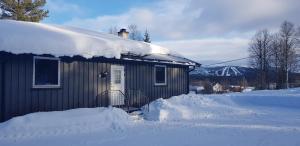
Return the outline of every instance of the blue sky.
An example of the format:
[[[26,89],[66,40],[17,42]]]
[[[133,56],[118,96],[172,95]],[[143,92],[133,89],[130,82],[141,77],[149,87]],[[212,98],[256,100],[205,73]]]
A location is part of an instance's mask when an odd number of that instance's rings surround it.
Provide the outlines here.
[[[46,8],[52,10],[50,13],[50,17],[44,20],[45,23],[49,23],[62,24],[65,22],[69,21],[73,18],[79,17],[84,18],[89,18],[96,17],[100,15],[114,15],[126,12],[127,11],[132,7],[137,7],[146,6],[152,2],[145,0],[90,0],[68,0],[70,1],[64,0],[48,0],[48,5],[47,3]],[[57,10],[60,9],[62,10]]]
[[[115,26],[119,28],[125,28],[130,24],[136,24],[142,32],[148,28],[153,43],[172,49],[190,58],[205,64],[222,60],[227,60],[246,57],[249,40],[257,30],[268,28],[273,32],[277,31],[279,26],[284,20],[288,20],[299,26],[300,22],[299,16],[300,12],[300,0],[47,0],[46,8],[50,11],[50,17],[45,19],[43,23],[64,25],[78,27],[107,33],[109,28]]]

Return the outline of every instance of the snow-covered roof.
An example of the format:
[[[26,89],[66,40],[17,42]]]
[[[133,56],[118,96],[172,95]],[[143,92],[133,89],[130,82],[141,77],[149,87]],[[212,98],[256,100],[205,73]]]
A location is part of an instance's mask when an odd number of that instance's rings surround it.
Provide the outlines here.
[[[167,55],[180,56],[180,55],[165,48],[155,45],[143,42],[126,39],[117,36],[76,28],[63,26],[51,25],[39,23],[25,22],[9,20],[0,20],[0,51],[4,51],[9,52],[16,54],[27,53],[31,53],[40,55],[43,54],[51,54],[55,56],[71,56],[78,55],[82,56],[86,58],[97,57],[102,56],[108,58],[121,58],[121,55],[131,53],[143,56],[143,55],[156,54],[163,54]]]

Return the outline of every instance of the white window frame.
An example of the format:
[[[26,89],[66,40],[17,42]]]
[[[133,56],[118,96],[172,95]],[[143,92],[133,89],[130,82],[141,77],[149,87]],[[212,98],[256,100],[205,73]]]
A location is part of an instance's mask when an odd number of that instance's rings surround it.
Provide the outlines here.
[[[34,56],[33,59],[33,74],[32,87],[35,88],[60,88],[61,86],[60,68],[60,58],[50,57],[44,57],[38,56]],[[35,60],[38,60],[36,59],[52,60],[58,61],[58,84],[56,85],[36,85],[35,82]]]
[[[165,65],[155,65],[154,68],[154,80],[155,86],[163,86],[167,85],[167,66]],[[165,70],[165,82],[163,83],[157,83],[156,80],[156,67],[163,67]]]

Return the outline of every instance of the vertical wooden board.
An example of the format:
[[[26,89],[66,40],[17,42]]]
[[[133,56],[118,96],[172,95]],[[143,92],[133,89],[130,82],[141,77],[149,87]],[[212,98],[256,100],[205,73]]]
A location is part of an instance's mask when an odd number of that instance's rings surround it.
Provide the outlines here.
[[[63,103],[64,99],[63,92],[64,81],[63,83],[64,79],[64,67],[63,63],[60,63],[60,77],[61,81],[60,83],[61,85],[60,90],[59,88],[57,95],[58,93],[57,98],[58,110],[63,110]]]
[[[74,62],[70,63],[69,64],[68,81],[69,82],[68,85],[69,99],[69,103],[68,101],[69,107],[70,109],[74,108]]]
[[[148,91],[147,90],[148,93],[147,94],[149,97],[151,101],[153,97],[153,93],[152,95],[153,91],[153,74],[151,65],[147,65],[148,78],[147,82],[148,81],[147,85],[148,83],[148,89],[147,87]]]
[[[149,89],[148,94],[150,98],[150,100],[153,100],[154,99],[153,86],[154,88],[153,77],[153,70],[152,65],[147,65],[147,71],[149,75],[148,84],[149,87],[147,88]]]
[[[183,81],[184,75],[183,77],[183,72],[182,68],[179,68],[180,72],[180,94],[182,94],[184,93],[183,90],[184,92],[183,87]]]
[[[2,63],[0,58],[0,122],[4,121],[4,114],[3,116],[4,112],[4,109],[3,111],[4,105],[4,97],[2,96],[3,92],[2,94],[2,86],[3,88],[2,84],[3,82],[2,78],[3,80],[2,76],[3,78],[2,73]]]
[[[74,108],[79,108],[79,78],[80,80],[79,71],[79,64],[76,60],[76,62],[74,62],[74,72],[73,70],[74,74],[74,81],[73,85],[74,84],[73,88],[74,94],[73,92],[74,100]]]
[[[27,109],[24,108],[28,107],[25,105],[27,104],[26,101],[26,80],[25,82],[26,77],[26,73],[25,69],[26,63],[24,59],[23,58],[19,58],[22,59],[18,61],[19,66],[18,77],[19,75],[18,79],[19,83],[18,82],[19,90],[16,92],[20,92],[18,93],[19,103],[19,114],[22,115],[26,114]]]
[[[98,78],[97,81],[97,102],[96,106],[98,107],[101,106],[101,100],[102,86],[102,82],[103,78]],[[102,73],[103,72],[102,68],[102,64],[101,63],[97,63],[97,73],[98,75]]]
[[[172,85],[171,80],[171,75],[172,71],[171,73],[172,67],[170,66],[167,71],[167,78],[168,82],[167,80],[168,85],[166,86],[168,86],[167,89],[167,96],[170,97],[172,96],[171,85]]]
[[[188,87],[189,87],[188,82],[188,71],[185,67],[184,70],[184,92],[187,93],[189,92]]]
[[[93,66],[92,62],[88,62],[88,71],[87,69],[88,73],[88,82],[87,80],[88,84],[87,82],[88,86],[88,107],[92,107],[93,93]]]
[[[105,92],[107,89],[106,88],[106,84],[107,84],[106,80],[109,76],[108,73],[106,77],[101,79],[101,85],[100,83],[101,87],[100,90],[101,88],[101,93]],[[106,97],[100,99],[101,105],[102,106],[106,106],[107,102],[106,104]],[[107,72],[105,63],[101,63],[101,68],[102,72]]]
[[[4,119],[3,115],[4,113],[3,109],[4,107],[4,102],[3,104],[4,97],[1,95],[3,94],[2,91],[3,93],[2,88],[3,88],[2,83],[4,83],[3,80],[4,78],[3,77],[2,70],[3,72],[2,67],[2,63],[3,65],[1,58],[0,60],[0,121],[1,123]]]
[[[52,109],[52,101],[51,90],[53,89],[44,89],[39,91],[43,92],[43,97],[42,98],[44,99],[45,105],[45,111],[51,111]]]
[[[177,81],[179,86],[178,87],[178,94],[181,94],[182,93],[181,89],[182,85],[182,79],[181,68],[179,68],[177,67],[178,72],[177,79],[178,77],[178,81]]]
[[[37,92],[38,106],[38,111],[43,111],[45,106],[44,105],[45,102],[42,100],[45,99],[41,97],[45,96],[41,94],[43,93],[39,90],[37,89],[34,90]]]
[[[5,105],[4,112],[5,110],[4,119],[9,119],[11,115],[10,107],[11,105],[11,95],[12,83],[11,85],[12,78],[11,69],[12,71],[11,67],[12,68],[11,62],[7,62],[5,65],[5,72],[4,70],[5,76],[5,86],[4,90],[5,94],[5,103],[4,103]]]
[[[127,90],[131,89],[132,76],[131,78],[132,75],[131,70],[131,65],[127,65],[126,70],[126,88]]]
[[[12,81],[12,86],[11,93],[12,91],[12,96],[10,97],[12,102],[11,105],[12,116],[18,116],[19,106],[19,101],[18,97],[19,85],[18,86],[19,81],[17,80],[19,80],[18,71],[18,63],[16,59],[13,59],[12,64],[12,70],[11,75],[12,73],[12,78],[11,83]]]
[[[187,93],[185,92],[186,88],[185,83],[185,71],[183,67],[181,68],[182,72],[182,94],[183,94]]]
[[[58,90],[61,90],[59,89],[54,89],[50,90],[51,94],[50,93],[51,97],[51,110],[54,111],[58,111],[59,110],[58,107],[58,97],[57,99],[58,95]]]
[[[134,68],[131,64],[129,68],[129,90],[135,89],[134,88]]]
[[[106,88],[106,90],[110,90],[110,86],[111,74],[111,65],[109,63],[105,63],[106,69],[106,70],[108,73],[108,77],[106,79],[106,84],[105,82]]]
[[[140,86],[139,81],[140,83],[139,77],[140,73],[139,72],[139,65],[135,64],[134,66],[135,68],[134,73],[135,71],[135,80],[134,78],[135,84],[135,90],[139,90],[140,88],[139,84]]]
[[[31,92],[32,84],[33,68],[32,61],[33,60],[29,59],[25,61],[25,88],[26,94],[25,92],[26,102],[26,108],[25,106],[26,111],[24,112],[29,113],[33,112],[33,98]]]
[[[89,72],[89,67],[88,62],[84,62],[84,107],[88,107],[89,97],[89,87],[88,83],[89,85],[88,79],[89,81],[89,74],[88,70]]]
[[[129,86],[128,80],[129,82],[128,77],[128,64],[125,64],[124,66],[125,68],[125,72],[124,70],[125,74],[125,91],[127,91]]]
[[[148,67],[149,66],[145,65],[143,71],[144,69],[145,74],[144,72],[144,83],[145,87],[144,85],[144,91],[143,91],[145,96],[148,96],[149,97],[148,93],[149,87],[149,73],[147,71]]]
[[[33,89],[31,89],[31,93],[32,103],[32,112],[38,112],[39,110],[39,102],[38,91]]]
[[[93,107],[96,107],[97,106],[97,102],[98,88],[98,79],[99,81],[98,74],[98,67],[97,62],[94,62],[93,65],[93,88],[94,86],[93,91]]]
[[[186,88],[185,83],[185,71],[183,67],[181,68],[182,72],[182,94],[183,94],[187,93],[185,92]]]
[[[175,75],[175,68],[172,68],[171,73],[171,86],[172,96],[176,95],[176,88]]]
[[[63,70],[63,100],[64,98],[63,103],[63,110],[69,109],[69,88],[68,90],[69,84],[69,64],[64,62],[63,65],[64,65]]]
[[[145,65],[141,65],[139,73],[140,74],[140,78],[139,82],[141,85],[141,90],[142,94],[146,95],[146,90],[147,86],[146,82],[147,78],[146,66]]]
[[[79,61],[78,64],[78,99],[79,105],[77,105],[81,108],[84,107],[84,97],[83,99],[84,95],[84,75],[83,68],[84,70],[83,66],[84,68],[83,62]]]
[[[138,67],[135,63],[133,66],[134,69],[133,70],[134,77],[133,78],[134,83],[133,81],[134,88],[133,86],[134,91],[135,90],[139,90],[138,83],[138,75],[137,71],[138,73],[137,69]],[[136,98],[135,99],[136,101]]]

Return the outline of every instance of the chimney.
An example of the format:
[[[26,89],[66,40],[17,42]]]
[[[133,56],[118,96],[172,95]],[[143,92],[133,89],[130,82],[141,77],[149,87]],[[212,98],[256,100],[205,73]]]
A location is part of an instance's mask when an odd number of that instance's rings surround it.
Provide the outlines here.
[[[118,31],[118,36],[124,38],[124,39],[128,39],[129,32],[125,31],[127,30],[123,28],[124,29],[120,29],[119,33]]]

